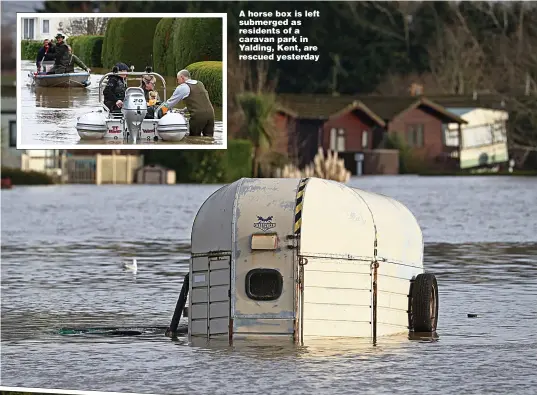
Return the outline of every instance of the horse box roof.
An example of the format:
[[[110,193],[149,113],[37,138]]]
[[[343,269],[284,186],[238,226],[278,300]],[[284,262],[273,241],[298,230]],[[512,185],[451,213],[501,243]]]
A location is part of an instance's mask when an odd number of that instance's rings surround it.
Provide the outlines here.
[[[373,261],[385,261],[423,268],[423,239],[421,229],[414,215],[401,203],[389,197],[355,188],[333,181],[315,178],[299,179],[287,179],[265,178],[259,179],[243,178],[217,190],[203,203],[196,216],[192,230],[192,254],[201,254],[227,250],[233,257],[236,252],[236,240],[252,236],[254,228],[237,227],[237,219],[242,215],[250,215],[254,212],[274,213],[274,222],[278,222],[278,216],[294,216],[294,221],[279,221],[286,224],[291,223],[295,226],[275,227],[283,249],[284,239],[295,232],[298,225],[300,230],[300,256]],[[270,195],[270,203],[260,207],[258,197]],[[264,221],[268,219],[257,217]]]

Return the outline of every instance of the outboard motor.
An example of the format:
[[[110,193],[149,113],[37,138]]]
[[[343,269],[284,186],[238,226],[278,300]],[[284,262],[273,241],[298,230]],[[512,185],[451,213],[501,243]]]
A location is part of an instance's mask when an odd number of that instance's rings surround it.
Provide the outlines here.
[[[147,113],[147,103],[144,94],[143,89],[139,87],[131,87],[126,90],[125,99],[123,102],[122,113],[128,129],[128,141],[131,142],[136,143],[137,139],[142,127],[142,123]]]

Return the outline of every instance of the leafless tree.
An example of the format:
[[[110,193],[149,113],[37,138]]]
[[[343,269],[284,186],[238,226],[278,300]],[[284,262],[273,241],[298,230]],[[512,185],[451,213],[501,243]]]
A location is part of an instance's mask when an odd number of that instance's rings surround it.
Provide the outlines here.
[[[106,28],[108,18],[78,18],[72,19],[70,21],[64,29],[64,31],[68,36],[79,35],[104,35]]]
[[[455,23],[443,29],[429,49],[431,69],[436,81],[444,92],[455,94],[490,92],[496,94],[510,113],[510,127],[508,138],[510,147],[521,150],[523,158],[527,157],[528,152],[537,150],[537,106],[533,98],[536,92],[535,75],[537,68],[537,9],[533,5],[524,3],[510,4],[496,4],[489,2],[476,2],[471,5],[493,24],[494,29],[489,29],[486,33],[473,31],[457,5],[452,6]]]
[[[486,56],[479,42],[475,41],[473,36],[469,35],[467,29],[463,26],[458,24],[444,27],[442,33],[428,49],[430,62],[431,71],[443,93],[460,94],[470,93],[477,90],[489,89],[489,83],[485,76],[484,65],[486,61]]]

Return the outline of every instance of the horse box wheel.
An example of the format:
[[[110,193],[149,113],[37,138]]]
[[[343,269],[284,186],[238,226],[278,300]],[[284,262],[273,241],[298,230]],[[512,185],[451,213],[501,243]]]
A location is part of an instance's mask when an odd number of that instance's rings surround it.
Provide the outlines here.
[[[429,273],[422,273],[417,276],[412,284],[411,293],[411,326],[414,332],[435,332],[437,328],[438,316],[438,290],[437,281],[434,275]]]

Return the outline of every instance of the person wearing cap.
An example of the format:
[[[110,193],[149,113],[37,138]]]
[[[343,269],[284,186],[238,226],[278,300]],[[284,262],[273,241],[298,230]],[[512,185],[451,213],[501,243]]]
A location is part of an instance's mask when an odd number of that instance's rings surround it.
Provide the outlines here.
[[[67,72],[70,73],[74,73],[74,67],[75,65],[79,67],[88,72],[92,71],[76,56],[76,55],[72,53],[72,49],[71,46],[67,45],[70,58],[69,64],[67,68]]]
[[[108,77],[108,81],[106,86],[103,91],[104,103],[111,112],[117,112],[121,110],[127,87],[126,77],[127,79],[128,66],[124,63],[119,63],[114,66],[113,71],[114,74]]]
[[[55,38],[56,38],[56,44],[53,50],[55,60],[55,64],[47,74],[61,74],[66,73],[70,62],[70,57],[68,48],[64,40],[65,36],[60,33],[58,33]]]
[[[189,123],[190,127],[189,134],[192,136],[207,136],[212,137],[214,134],[214,117],[215,119],[214,109],[210,101],[208,93],[204,85],[201,81],[192,79],[189,71],[185,69],[178,72],[177,77],[178,86],[170,98],[164,102],[163,113],[183,100],[190,114],[190,118]]]

